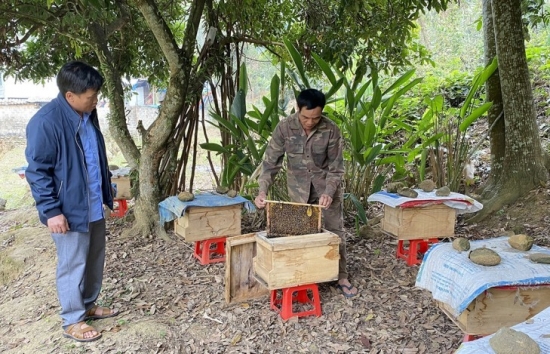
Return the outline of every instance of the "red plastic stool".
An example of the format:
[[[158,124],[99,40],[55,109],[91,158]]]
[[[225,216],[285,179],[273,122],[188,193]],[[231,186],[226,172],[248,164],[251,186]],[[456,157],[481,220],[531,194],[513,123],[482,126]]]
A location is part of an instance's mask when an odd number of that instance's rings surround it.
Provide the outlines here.
[[[483,337],[482,335],[465,334],[463,338],[463,342],[469,342],[475,340],[476,340]]]
[[[422,259],[418,259],[418,253],[425,253],[428,249],[430,245],[438,242],[438,238],[429,238],[431,239],[419,240],[409,240],[409,244],[408,248],[404,248],[404,240],[398,240],[397,250],[396,255],[397,258],[401,258],[405,260],[408,266],[411,266],[422,263]]]
[[[195,244],[194,256],[199,260],[202,265],[205,265],[218,262],[224,262],[226,253],[225,248],[226,237],[217,238],[200,241],[196,241]]]
[[[113,202],[114,207],[112,213],[111,211],[111,216],[120,218],[124,216],[128,210],[127,201],[126,199],[114,199]]]
[[[280,313],[281,317],[285,321],[294,316],[299,317],[314,315],[318,317],[322,315],[319,293],[317,284],[309,284],[300,286],[292,287],[271,291],[271,295],[270,308]],[[294,302],[301,304],[308,304],[313,306],[313,308],[309,310],[294,312],[293,307]],[[281,297],[279,297],[279,290],[283,291]],[[311,293],[311,298],[308,292],[309,290]]]

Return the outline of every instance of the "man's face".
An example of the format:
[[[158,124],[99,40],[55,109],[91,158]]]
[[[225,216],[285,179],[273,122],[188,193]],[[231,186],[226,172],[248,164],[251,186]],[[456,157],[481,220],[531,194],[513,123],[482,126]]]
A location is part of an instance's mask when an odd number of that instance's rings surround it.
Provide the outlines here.
[[[317,125],[321,119],[322,115],[322,107],[317,107],[309,110],[303,106],[299,113],[299,120],[304,130],[309,131],[313,129]]]
[[[99,92],[92,89],[88,89],[87,91],[81,94],[76,94],[72,92],[68,91],[65,96],[70,106],[76,111],[80,114],[85,113],[83,112],[89,113],[94,110],[98,101],[98,96]]]

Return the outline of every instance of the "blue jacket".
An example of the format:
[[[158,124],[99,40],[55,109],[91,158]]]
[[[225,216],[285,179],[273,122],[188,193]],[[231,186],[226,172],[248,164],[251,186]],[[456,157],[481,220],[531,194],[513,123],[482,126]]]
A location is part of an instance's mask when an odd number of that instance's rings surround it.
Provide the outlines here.
[[[88,232],[89,216],[90,211],[86,164],[81,141],[77,132],[82,119],[72,108],[60,93],[56,98],[39,110],[31,119],[26,128],[27,145],[25,153],[28,164],[25,174],[35,200],[41,222],[46,225],[49,218],[62,214],[66,217],[71,231],[82,232]],[[100,132],[96,110],[89,116],[96,130],[102,181],[102,191],[103,201],[109,208],[113,208],[110,174],[107,161],[105,144],[103,136]]]

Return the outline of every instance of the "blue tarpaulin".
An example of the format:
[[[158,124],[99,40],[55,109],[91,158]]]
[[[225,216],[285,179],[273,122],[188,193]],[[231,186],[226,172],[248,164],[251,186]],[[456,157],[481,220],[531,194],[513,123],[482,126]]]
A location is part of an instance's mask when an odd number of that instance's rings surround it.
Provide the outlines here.
[[[237,196],[233,198],[226,195],[215,194],[211,193],[203,193],[199,194],[196,194],[194,199],[192,201],[184,202],[180,201],[176,196],[172,196],[159,203],[159,211],[161,224],[171,221],[183,216],[187,207],[219,207],[240,204],[244,204],[245,209],[249,212],[255,211],[256,209],[253,203],[247,199],[241,196]]]

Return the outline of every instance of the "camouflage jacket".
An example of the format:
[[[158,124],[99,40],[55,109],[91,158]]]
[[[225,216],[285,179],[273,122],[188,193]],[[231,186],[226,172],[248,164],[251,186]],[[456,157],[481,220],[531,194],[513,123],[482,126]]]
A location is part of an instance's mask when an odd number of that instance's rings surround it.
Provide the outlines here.
[[[259,179],[259,190],[267,193],[268,190],[282,166],[284,156],[286,153],[287,165],[287,185],[290,199],[295,202],[307,203],[310,191],[311,183],[319,195],[326,194],[334,199],[335,192],[339,191],[344,171],[342,152],[343,142],[340,130],[334,122],[324,116],[307,137],[298,117],[298,112],[280,121],[275,130],[266,150]]]

